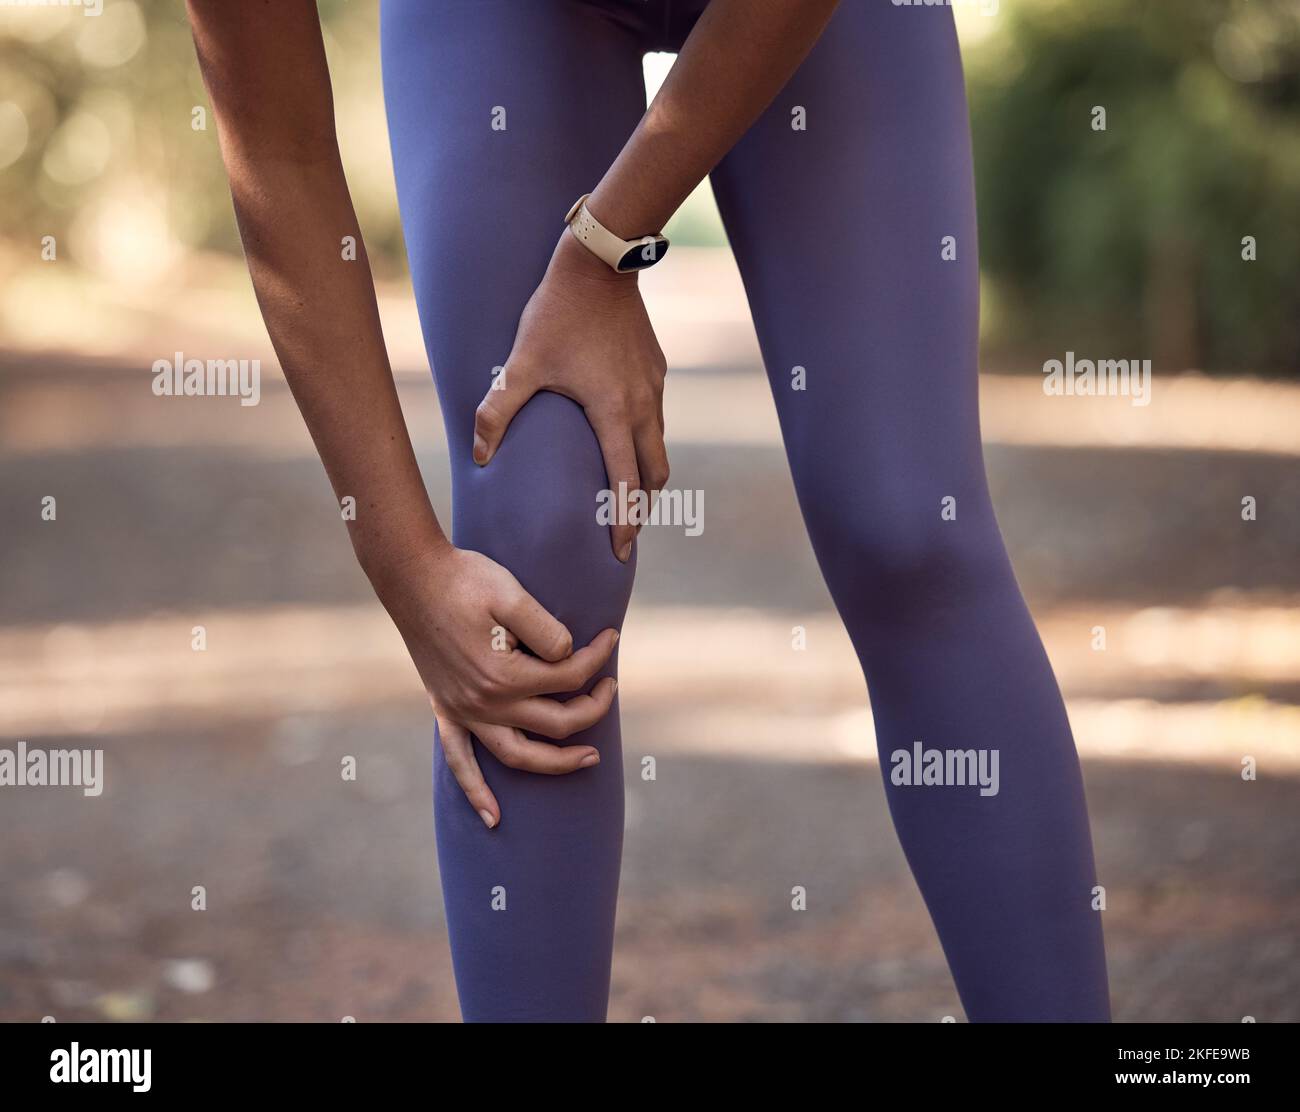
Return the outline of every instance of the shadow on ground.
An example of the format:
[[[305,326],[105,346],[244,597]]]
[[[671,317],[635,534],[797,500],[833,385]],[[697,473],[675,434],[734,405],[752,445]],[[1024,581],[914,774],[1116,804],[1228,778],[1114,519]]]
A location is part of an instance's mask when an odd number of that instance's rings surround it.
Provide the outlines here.
[[[88,800],[70,790],[5,789],[0,817],[6,881],[0,888],[0,1019],[454,1019],[457,1014],[438,892],[429,802],[430,722],[412,671],[408,694],[328,715],[208,716],[190,725],[96,737],[113,770],[104,796]],[[611,1017],[621,1020],[936,1020],[961,1013],[931,926],[896,843],[874,764],[692,755],[690,738],[678,739],[655,784],[628,776],[628,833]],[[15,452],[0,471],[4,582],[0,624],[10,629],[293,603],[323,608],[368,601],[329,491],[282,386],[267,385],[252,444],[179,442]],[[1086,762],[1117,1016],[1120,1020],[1300,1020],[1300,779],[1272,776],[1245,783],[1230,770],[1167,762]],[[1300,505],[1300,458],[1234,453],[993,447],[987,452],[996,501],[1021,580],[1036,611],[1078,601],[1197,605],[1223,589],[1289,597],[1300,589],[1298,518],[1274,508]],[[709,527],[700,539],[648,532],[642,551],[636,604],[826,613],[830,605],[804,537],[781,452],[760,446],[686,444],[674,451],[674,483],[709,490]],[[38,365],[0,381],[0,404],[37,384],[97,410],[121,400],[120,420],[129,431],[141,372],[132,368]],[[627,752],[646,751],[670,727],[645,708],[625,717]],[[419,437],[435,505],[447,508],[447,470],[437,438]],[[1243,492],[1271,509],[1246,533],[1236,510]],[[1162,699],[1161,691],[1111,685],[1095,697]],[[419,383],[403,390],[426,422],[432,390]],[[357,755],[366,773],[353,783],[338,776],[342,756]],[[58,495],[57,523],[40,521],[40,498]],[[808,911],[790,911],[791,886],[809,889]],[[90,744],[48,727],[41,744]],[[1295,682],[1275,683],[1272,698],[1294,701]],[[212,408],[194,433],[230,416]],[[206,890],[206,911],[190,907],[194,887]]]

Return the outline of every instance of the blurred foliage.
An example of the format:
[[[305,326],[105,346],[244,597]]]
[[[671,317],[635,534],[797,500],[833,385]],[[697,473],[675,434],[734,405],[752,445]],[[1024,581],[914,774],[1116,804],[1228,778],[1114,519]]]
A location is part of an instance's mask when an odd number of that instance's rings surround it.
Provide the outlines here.
[[[988,330],[1003,348],[1151,356],[1158,370],[1184,366],[1300,374],[1300,315],[1297,311],[1300,170],[1300,1],[1283,0],[1004,0],[983,34],[969,36],[967,59],[974,127]],[[102,15],[90,18],[76,8],[0,7],[0,263],[37,259],[43,235],[55,235],[63,258],[113,281],[165,281],[174,262],[195,250],[239,251],[211,116],[204,131],[192,127],[194,108],[207,106],[182,5],[176,0],[106,0]],[[400,229],[392,190],[379,80],[376,4],[321,0],[344,161],[373,263],[379,275],[397,276],[403,265]],[[721,243],[716,217],[701,190],[671,228],[681,242]],[[1258,240],[1258,262],[1241,260],[1244,235]],[[1107,131],[1091,129],[1094,105],[1107,109]]]
[[[203,249],[237,253],[240,249],[213,120],[197,64],[184,5],[176,0],[105,0],[101,16],[89,16],[77,7],[0,7],[0,238],[24,257],[38,258],[41,236],[56,236],[60,256],[110,278],[165,279],[168,267],[186,252]],[[377,271],[395,273],[401,265],[401,237],[388,160],[378,66],[376,4],[321,0],[320,7],[334,82],[340,140],[357,209]],[[202,130],[193,126],[196,107],[207,113]]]
[[[1087,3],[1002,4],[1002,26],[968,62],[978,189],[982,267],[1002,324],[996,339],[1018,347],[1032,345],[1154,358],[1156,371],[1186,367],[1300,373],[1300,4],[1295,0],[1088,0]],[[1242,237],[1257,238],[1257,262],[1242,260]],[[1092,130],[1093,106],[1106,108],[1106,131]]]
[[[205,104],[183,6],[165,1],[115,3],[109,0],[98,18],[76,9],[6,8],[0,15],[0,196],[5,237],[38,251],[40,236],[56,235],[61,254],[94,266],[112,245],[101,243],[97,226],[118,218],[146,223],[143,235],[157,231],[157,221],[183,245],[201,246],[216,238],[232,245],[222,226],[230,224],[223,173],[207,149],[215,146],[215,129],[197,133],[191,129],[191,106]]]

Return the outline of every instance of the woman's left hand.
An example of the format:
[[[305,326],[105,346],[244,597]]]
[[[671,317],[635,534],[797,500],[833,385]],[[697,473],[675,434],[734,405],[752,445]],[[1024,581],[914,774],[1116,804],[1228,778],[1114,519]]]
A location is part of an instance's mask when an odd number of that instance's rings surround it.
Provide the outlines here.
[[[513,417],[536,392],[546,389],[570,398],[583,408],[601,447],[611,491],[617,496],[625,482],[630,507],[637,491],[644,488],[650,501],[667,482],[669,470],[664,438],[662,396],[666,364],[640,295],[636,273],[617,274],[564,230],[545,275],[523,311],[510,357],[476,411],[474,461],[485,466],[498,448]],[[630,511],[618,515],[610,530],[616,558],[627,561],[638,528]]]

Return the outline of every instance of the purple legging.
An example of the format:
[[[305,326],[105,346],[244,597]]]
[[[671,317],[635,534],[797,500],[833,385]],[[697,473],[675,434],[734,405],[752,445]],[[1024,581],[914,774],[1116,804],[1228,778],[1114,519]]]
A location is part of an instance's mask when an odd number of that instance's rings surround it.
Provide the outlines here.
[[[960,57],[951,14],[945,7],[899,7],[887,0],[844,0],[821,40],[777,99],[712,173],[712,185],[745,283],[805,524],[868,681],[890,810],[971,1020],[1107,1020],[1109,1002],[1089,828],[1077,754],[1054,677],[1010,567],[986,488],[977,407],[978,270],[971,151]],[[406,247],[452,458],[454,542],[501,562],[583,642],[624,618],[635,568],[618,563],[594,507],[607,481],[596,439],[578,405],[542,392],[519,412],[492,464],[480,470],[470,458],[475,409],[509,352],[521,310],[542,276],[569,205],[599,180],[644,112],[643,52],[678,48],[703,0],[385,0],[381,13],[384,85]],[[478,759],[504,810],[500,828],[486,830],[436,751],[434,791],[439,860],[461,1009],[466,1020],[602,1020],[606,1014],[624,821],[618,704],[602,722],[575,739],[602,751],[600,766],[556,779],[510,770],[477,745]],[[1001,778],[996,796],[969,786],[893,784],[891,755],[920,741],[928,749],[997,751]],[[793,389],[794,367],[804,368],[804,390]]]

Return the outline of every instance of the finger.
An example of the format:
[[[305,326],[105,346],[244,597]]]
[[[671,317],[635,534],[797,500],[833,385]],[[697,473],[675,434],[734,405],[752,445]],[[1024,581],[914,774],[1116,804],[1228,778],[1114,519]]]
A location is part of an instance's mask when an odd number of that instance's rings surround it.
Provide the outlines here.
[[[436,717],[438,732],[447,765],[473,807],[490,830],[500,823],[500,807],[486,782],[474,754],[470,735],[464,727],[441,716]]]
[[[580,689],[607,664],[619,639],[619,631],[611,628],[603,631],[587,645],[557,663],[546,662],[521,652],[513,654],[508,662],[506,685],[520,696],[536,696],[576,691]]]
[[[667,484],[670,471],[662,427],[651,425],[640,427],[636,434],[636,448],[638,469],[643,486],[649,495],[649,506],[653,507],[660,493]]]
[[[553,662],[565,659],[573,650],[572,636],[566,627],[521,587],[513,595],[497,604],[495,616],[524,644],[544,660]]]
[[[589,419],[599,442],[611,490],[618,515],[611,525],[611,540],[615,556],[625,563],[630,557],[632,544],[636,534],[632,507],[636,505],[636,494],[641,485],[635,447],[628,428],[622,423],[589,412]]]
[[[473,454],[475,462],[482,466],[491,460],[515,415],[537,390],[531,375],[527,374],[523,363],[508,361],[476,410]]]
[[[599,764],[599,753],[591,746],[559,746],[526,738],[520,730],[507,726],[477,722],[470,725],[474,733],[501,763],[518,770],[550,775],[562,775]]]
[[[556,740],[566,739],[595,724],[610,711],[618,682],[612,677],[606,677],[595,686],[590,694],[580,695],[564,701],[540,697],[524,700],[501,709],[500,717],[511,724]]]

